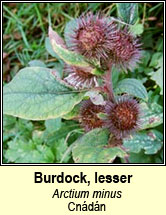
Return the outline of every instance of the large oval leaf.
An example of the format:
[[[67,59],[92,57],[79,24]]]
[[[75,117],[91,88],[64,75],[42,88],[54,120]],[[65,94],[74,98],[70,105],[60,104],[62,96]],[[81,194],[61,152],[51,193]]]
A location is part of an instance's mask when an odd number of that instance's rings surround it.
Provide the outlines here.
[[[119,18],[126,23],[130,24],[134,24],[138,19],[138,4],[136,3],[117,3],[116,6],[117,4],[118,14]]]
[[[148,100],[148,95],[146,89],[140,81],[136,79],[131,78],[128,78],[124,79],[119,82],[118,83],[116,87],[115,88],[115,93],[117,94],[126,93],[130,95],[134,96],[138,98],[140,98],[146,101]]]
[[[73,158],[76,163],[112,163],[116,157],[120,157],[123,158],[126,156],[126,152],[121,149],[122,148],[117,147],[111,148],[107,148],[107,144],[109,136],[109,134],[107,130],[106,129],[102,129],[98,128],[100,129],[95,129],[89,132],[80,138],[74,143],[75,145],[73,148],[72,152],[73,154]]]
[[[146,103],[141,103],[141,108],[143,112],[143,116],[141,120],[141,129],[143,129],[152,128],[157,126],[163,123],[163,109],[161,105],[160,107],[160,105],[156,103],[152,103],[149,108]]]
[[[123,144],[125,148],[126,148],[131,152],[138,153],[143,149],[145,150],[145,154],[155,154],[161,149],[163,141],[163,136],[159,131],[155,130],[152,130],[148,131],[140,132],[132,136],[129,137],[131,138],[125,139],[123,140]]]
[[[43,120],[60,117],[66,114],[72,110],[76,104],[78,104],[82,99],[84,95],[83,93],[78,93],[73,91],[68,87],[59,82],[52,74],[50,69],[38,67],[27,67],[29,68],[22,69],[14,78],[9,84],[5,85],[4,89],[4,93],[3,102],[4,107],[3,109],[5,114],[11,115],[27,119],[36,120]]]

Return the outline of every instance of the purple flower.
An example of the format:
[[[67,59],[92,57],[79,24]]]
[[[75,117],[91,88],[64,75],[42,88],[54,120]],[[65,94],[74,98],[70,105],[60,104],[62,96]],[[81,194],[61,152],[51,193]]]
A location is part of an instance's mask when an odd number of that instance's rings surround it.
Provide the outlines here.
[[[114,46],[110,52],[109,55],[109,61],[113,61],[112,62],[115,66],[120,67],[125,69],[129,69],[132,70],[135,66],[136,68],[137,63],[139,63],[141,56],[141,47],[140,49],[141,44],[140,44],[138,39],[128,32],[127,28],[123,29],[120,29],[120,30],[116,32],[116,36],[114,38],[114,43],[113,41]]]
[[[88,60],[92,60],[96,59],[100,61],[101,58],[106,59],[108,58],[108,53],[112,50],[113,42],[114,37],[116,36],[117,26],[110,19],[105,17],[99,13],[95,15],[93,15],[91,11],[89,13],[82,15],[77,19],[73,28],[70,32],[66,34],[66,36],[70,42],[68,44],[68,48],[71,50],[83,55],[83,56],[87,57]]]
[[[83,101],[82,104],[80,111],[80,120],[79,120],[82,126],[85,130],[87,132],[93,129],[97,128],[102,127],[103,123],[103,121],[99,118],[98,118],[97,114],[103,112],[104,112],[104,106],[100,105],[95,105],[89,100],[85,100],[87,101]]]
[[[140,118],[141,112],[140,107],[138,103],[135,99],[130,98],[126,96],[122,96],[117,99],[116,103],[107,102],[105,109],[106,114],[107,112],[107,117],[104,122],[104,126],[108,128],[112,134],[114,134],[117,139],[121,139],[126,137],[135,131],[140,127]]]
[[[72,66],[66,65],[68,66],[65,66],[64,72],[68,74],[68,76],[64,78],[64,82],[65,81],[70,85],[74,87],[76,89],[87,89],[99,86],[95,75],[92,74],[84,68]]]

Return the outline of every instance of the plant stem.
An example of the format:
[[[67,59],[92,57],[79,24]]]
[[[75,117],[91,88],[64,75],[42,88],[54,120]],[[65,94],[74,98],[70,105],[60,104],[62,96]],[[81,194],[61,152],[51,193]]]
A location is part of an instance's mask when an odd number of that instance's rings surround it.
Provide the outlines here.
[[[125,163],[130,163],[128,157],[124,157]]]
[[[105,77],[105,87],[108,95],[108,99],[112,102],[114,103],[115,102],[115,98],[113,90],[112,77],[112,63],[111,65],[110,63],[109,68],[106,72]]]

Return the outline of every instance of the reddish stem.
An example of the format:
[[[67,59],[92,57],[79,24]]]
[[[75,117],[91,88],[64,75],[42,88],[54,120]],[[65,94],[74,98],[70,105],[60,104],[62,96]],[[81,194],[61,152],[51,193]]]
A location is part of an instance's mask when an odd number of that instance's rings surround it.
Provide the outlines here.
[[[109,100],[114,103],[115,102],[115,98],[113,90],[112,77],[112,65],[110,62],[109,68],[106,72],[104,79],[105,79],[105,84],[104,88],[106,93],[107,93],[108,97]]]

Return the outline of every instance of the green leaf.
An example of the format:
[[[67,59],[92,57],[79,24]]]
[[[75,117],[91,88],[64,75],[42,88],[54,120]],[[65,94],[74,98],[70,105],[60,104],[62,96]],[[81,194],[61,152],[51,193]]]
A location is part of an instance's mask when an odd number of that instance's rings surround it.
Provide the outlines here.
[[[58,56],[68,64],[70,65],[84,67],[89,67],[89,65],[85,60],[83,56],[78,54],[79,53],[76,53],[65,48],[65,46],[58,42],[57,41],[57,33],[52,30],[50,26],[49,31],[49,36],[52,47],[55,53],[59,55]]]
[[[143,65],[143,69],[149,69],[151,68],[148,68],[148,64],[151,58],[151,56],[150,52],[146,50],[147,51],[143,50],[142,53],[142,58],[140,64]]]
[[[17,119],[14,117],[6,115],[4,115],[3,118],[4,122],[3,129],[3,143],[9,139],[10,137],[10,140],[16,138],[20,138],[25,141],[30,140],[28,139],[32,138],[32,133],[34,129],[34,127],[31,121],[22,119]]]
[[[16,133],[11,130],[14,130],[17,122],[15,117],[4,115],[3,116],[3,145],[4,147],[5,143],[8,139],[13,137]]]
[[[91,70],[91,73],[97,76],[102,76],[104,74],[104,70],[103,72],[100,68],[95,68]],[[96,66],[97,66],[97,65],[96,64]]]
[[[143,110],[143,115],[141,119],[141,129],[143,129],[152,128],[157,126],[163,123],[163,109],[161,105],[160,107],[160,105],[156,103],[152,103],[149,108],[146,103],[141,103],[140,105],[141,107],[142,112]]]
[[[118,15],[121,20],[129,24],[134,24],[138,19],[138,4],[136,3],[117,3],[116,6],[117,4]]]
[[[75,106],[72,110],[72,111],[66,114],[62,117],[63,119],[70,120],[74,118],[78,117],[80,109],[80,105],[79,104]]]
[[[11,129],[15,126],[16,122],[16,118],[11,116],[3,115],[3,130],[7,130]]]
[[[160,88],[161,89],[160,94],[163,95],[163,57],[159,57],[161,58],[159,59],[156,68],[157,66],[158,70],[152,73],[151,74],[151,79],[155,81],[156,83]]]
[[[31,67],[45,67],[46,69],[46,64],[40,60],[33,60],[31,61],[27,64]]]
[[[34,126],[32,122],[28,120],[22,119],[18,119],[18,120],[15,127],[16,131],[15,129],[16,135],[20,132],[21,136],[22,134],[23,139],[27,141],[28,140],[32,137],[32,133],[34,130]]]
[[[148,95],[146,89],[141,82],[142,81],[140,81],[136,79],[131,78],[127,78],[125,79],[124,79],[119,82],[118,83],[115,89],[115,94],[117,94],[126,93],[135,97],[140,98],[146,101],[148,100]]]
[[[56,79],[52,74],[50,69],[38,67],[27,67],[29,68],[22,69],[15,77],[10,83],[4,86],[4,94],[3,101],[4,109],[4,114],[16,116],[22,118],[34,120],[43,120],[61,117],[69,112],[73,109],[76,104],[80,103],[84,95],[84,94],[73,91],[68,87],[64,85],[62,81]]]
[[[45,121],[45,125],[48,132],[51,133],[56,131],[60,129],[61,127],[61,118],[56,118],[58,119],[50,119]]]
[[[74,143],[75,145],[72,150],[73,158],[76,164],[77,163],[112,163],[116,157],[120,157],[122,158],[127,155],[126,154],[122,149],[118,147],[110,148],[107,147],[108,137],[109,139],[109,134],[107,130],[106,129],[102,129],[98,128],[100,129],[95,129],[89,132],[80,138]]]
[[[67,144],[67,143],[63,137],[62,139],[58,140],[54,145],[55,150],[55,154],[57,163],[59,163],[61,160],[68,147]],[[71,156],[69,155],[67,155],[63,161],[65,163],[67,163]]]
[[[144,154],[144,153],[142,149],[140,153],[130,153],[129,158],[129,163],[138,163],[136,164],[141,163],[145,163],[143,164],[148,163],[155,163],[154,160],[154,155],[150,155],[152,156]]]
[[[54,161],[54,156],[50,148],[44,145],[36,145],[33,141],[25,142],[24,142],[20,140],[16,141],[12,141],[8,142],[8,150],[6,150],[5,157],[9,162],[20,163],[53,163]]]
[[[155,130],[152,130],[148,131],[140,132],[134,135],[131,135],[130,138],[126,139],[123,140],[123,146],[129,150],[129,152],[139,153],[142,150],[140,149],[144,149],[145,150],[145,154],[155,154],[161,149],[163,142],[163,136],[159,131]]]
[[[53,71],[55,68],[56,74],[56,76],[60,78],[61,80],[63,78],[64,64],[57,62],[54,63]]]
[[[64,121],[66,122],[62,122],[61,128],[58,130],[54,132],[50,133],[49,133],[47,129],[44,131],[43,135],[43,139],[45,143],[51,146],[55,146],[53,145],[60,139],[66,138],[68,134],[74,130],[79,129],[79,124],[74,121]],[[68,143],[71,143],[76,140],[75,137],[74,138],[70,138],[68,141]]]
[[[138,36],[142,34],[144,30],[144,28],[143,24],[138,24],[140,23],[133,25],[130,26],[130,31],[133,35]]]
[[[157,49],[158,52],[162,52],[163,54],[163,37],[161,36],[162,37],[158,37],[158,41],[157,41],[155,49]]]
[[[61,59],[59,57],[54,51],[51,44],[49,37],[46,37],[45,42],[45,47],[47,51],[51,56],[56,58],[59,59]]]
[[[157,52],[152,55],[151,63],[150,61],[149,67],[152,67],[157,68],[161,66],[162,63],[163,65],[162,60],[163,62],[163,56],[162,52]]]

